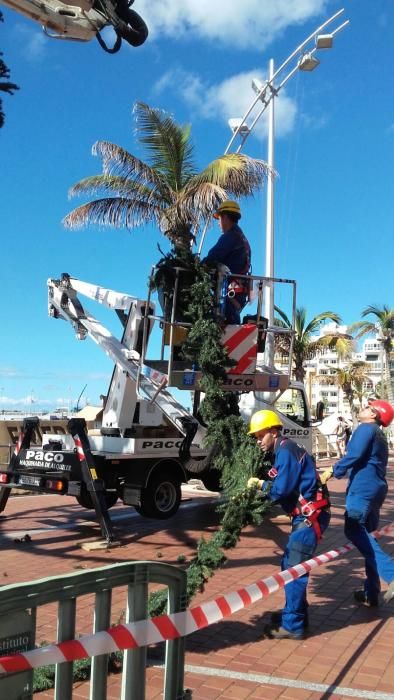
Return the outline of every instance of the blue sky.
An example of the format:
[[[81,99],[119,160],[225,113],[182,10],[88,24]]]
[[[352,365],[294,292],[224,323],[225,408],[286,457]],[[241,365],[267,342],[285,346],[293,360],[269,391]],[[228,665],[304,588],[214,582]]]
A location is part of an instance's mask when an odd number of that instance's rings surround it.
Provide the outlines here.
[[[251,77],[265,78],[269,57],[279,65],[317,26],[343,6],[350,25],[336,37],[333,50],[320,52],[321,65],[312,73],[298,73],[276,100],[275,166],[278,172],[275,199],[275,275],[298,280],[298,304],[306,307],[310,316],[327,309],[339,312],[346,324],[359,319],[362,309],[371,303],[393,305],[393,231],[394,81],[394,3],[389,0],[345,0],[342,5],[331,0],[215,0],[136,0],[134,7],[148,23],[151,37],[138,50],[125,45],[115,57],[104,53],[95,40],[86,44],[46,39],[38,25],[3,7],[5,23],[0,26],[1,46],[13,80],[22,88],[13,97],[5,96],[6,125],[0,132],[2,261],[0,309],[2,336],[0,355],[0,408],[26,408],[33,398],[38,407],[73,404],[86,383],[85,397],[95,404],[107,388],[112,365],[92,342],[77,343],[70,325],[47,317],[46,279],[67,272],[78,278],[144,297],[150,265],[158,259],[158,233],[151,228],[132,231],[90,228],[71,232],[62,227],[61,218],[83,200],[68,201],[68,188],[82,177],[100,172],[100,160],[90,154],[95,140],[109,140],[138,155],[144,155],[134,139],[132,109],[135,100],[170,111],[179,122],[191,122],[197,162],[201,168],[223,151],[230,137],[227,119],[242,116],[252,99]],[[264,272],[265,191],[242,203],[243,227],[252,244],[254,274]],[[249,155],[266,159],[266,128],[262,121],[243,149]],[[213,224],[207,235],[207,249],[218,237],[218,228]]]

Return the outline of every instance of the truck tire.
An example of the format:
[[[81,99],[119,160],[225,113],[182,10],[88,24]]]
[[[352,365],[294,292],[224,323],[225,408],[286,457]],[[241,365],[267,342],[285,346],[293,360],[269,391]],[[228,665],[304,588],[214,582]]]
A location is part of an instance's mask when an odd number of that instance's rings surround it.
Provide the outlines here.
[[[210,491],[217,492],[221,490],[221,485],[220,480],[221,474],[217,469],[212,469],[208,471],[201,475],[201,480],[206,488]]]
[[[81,486],[81,492],[79,496],[76,496],[76,499],[79,505],[87,509],[95,509],[90,495],[86,488],[84,482]],[[108,509],[115,505],[118,499],[118,494],[114,491],[105,491],[105,497],[107,508]]]
[[[146,487],[141,490],[141,505],[135,509],[143,516],[149,518],[161,519],[163,520],[172,517],[178,510],[181,499],[181,485],[179,479],[176,475],[168,473],[153,473]]]

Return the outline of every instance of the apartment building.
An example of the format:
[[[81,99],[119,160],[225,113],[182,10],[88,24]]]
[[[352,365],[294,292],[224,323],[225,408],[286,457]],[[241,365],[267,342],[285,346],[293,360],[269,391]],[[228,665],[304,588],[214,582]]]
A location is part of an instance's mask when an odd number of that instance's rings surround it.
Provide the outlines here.
[[[339,357],[337,351],[327,349],[316,357],[307,362],[305,366],[306,372],[305,383],[310,404],[314,415],[317,402],[323,401],[325,408],[325,414],[340,414],[350,417],[350,409],[342,390],[336,383],[336,369],[344,367],[349,363],[349,359],[345,360]],[[351,354],[350,361],[362,361],[368,363],[370,369],[368,374],[369,379],[365,387],[366,394],[374,394],[376,385],[382,380],[382,345],[376,336],[362,339],[359,349]],[[316,338],[322,337],[328,334],[338,333],[345,334],[348,326],[340,326],[334,323],[329,323],[322,326],[320,334]],[[333,383],[329,383],[331,377]]]

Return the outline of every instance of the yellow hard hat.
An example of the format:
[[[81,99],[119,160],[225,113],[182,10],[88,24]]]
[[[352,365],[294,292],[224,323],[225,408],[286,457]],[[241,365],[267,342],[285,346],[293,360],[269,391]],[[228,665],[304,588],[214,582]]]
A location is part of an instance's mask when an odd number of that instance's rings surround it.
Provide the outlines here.
[[[274,411],[270,410],[260,410],[252,415],[249,428],[248,435],[257,433],[262,430],[269,428],[277,427],[280,428],[284,426],[282,422]]]
[[[227,213],[232,213],[237,214],[241,219],[241,212],[239,204],[237,202],[230,200],[226,200],[219,206],[217,210],[213,215],[214,218],[217,219],[219,218],[220,214]]]

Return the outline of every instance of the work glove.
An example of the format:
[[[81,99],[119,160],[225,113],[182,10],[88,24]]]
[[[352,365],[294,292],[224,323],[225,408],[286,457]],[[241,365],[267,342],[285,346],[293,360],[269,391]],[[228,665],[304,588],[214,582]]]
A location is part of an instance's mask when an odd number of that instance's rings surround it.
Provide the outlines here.
[[[253,477],[249,478],[247,483],[247,487],[251,489],[255,488],[256,489],[261,489],[263,485],[264,481],[259,479],[256,477]]]
[[[333,469],[334,468],[330,467],[329,468],[319,475],[320,482],[324,485],[333,475]]]

